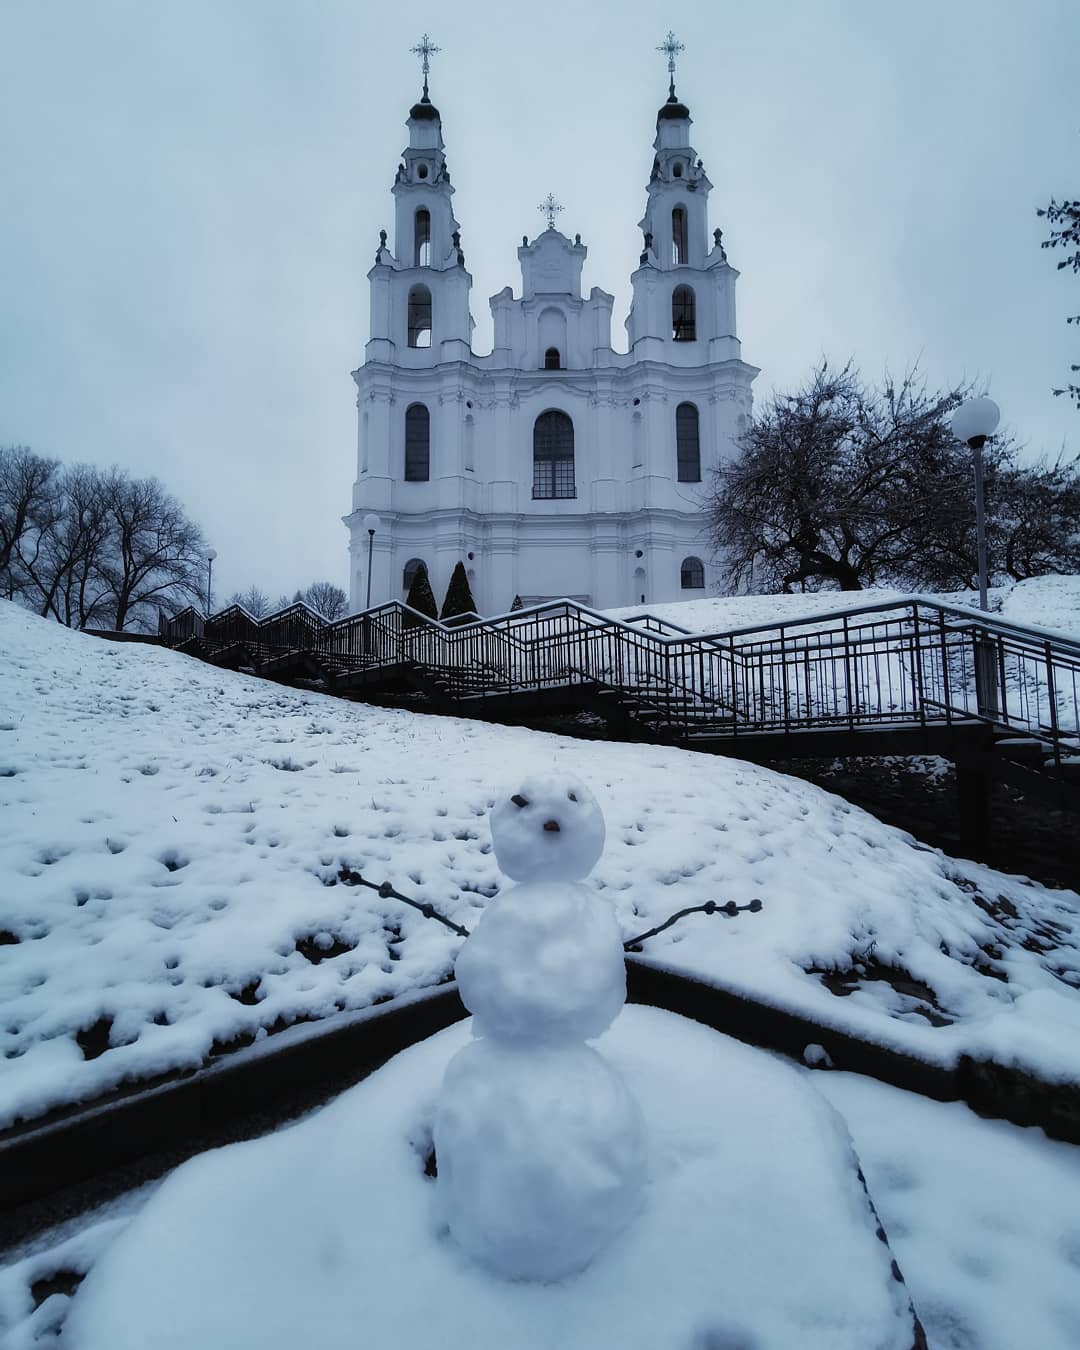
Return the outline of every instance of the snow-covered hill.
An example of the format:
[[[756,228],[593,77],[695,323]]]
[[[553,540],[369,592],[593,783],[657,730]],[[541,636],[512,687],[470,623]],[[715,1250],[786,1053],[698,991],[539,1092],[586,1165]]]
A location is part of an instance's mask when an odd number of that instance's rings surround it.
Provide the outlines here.
[[[701,598],[654,606],[639,606],[608,611],[614,617],[628,619],[645,611],[694,633],[720,633],[757,626],[796,622],[818,615],[904,600],[908,593],[886,588],[873,588],[855,592],[824,591],[804,594],[746,595]],[[993,588],[987,596],[990,610],[1015,623],[1032,625],[1080,639],[1080,576],[1051,575]],[[930,597],[947,604],[978,608],[978,592],[958,591]]]
[[[448,977],[460,939],[400,903],[333,883],[342,863],[438,906],[468,928],[503,883],[490,854],[487,813],[496,795],[525,773],[560,766],[588,781],[606,811],[609,842],[589,882],[613,901],[627,937],[704,900],[765,901],[761,914],[687,919],[646,945],[650,957],[944,1064],[966,1051],[1034,1065],[1044,1074],[1080,1079],[1080,898],[945,857],[813,786],[748,764],[659,747],[583,742],[538,733],[356,705],[217,670],[172,652],[86,638],[0,601],[0,943],[0,1125],[99,1094],[123,1081],[203,1062],[210,1054],[301,1020],[368,1005]]]

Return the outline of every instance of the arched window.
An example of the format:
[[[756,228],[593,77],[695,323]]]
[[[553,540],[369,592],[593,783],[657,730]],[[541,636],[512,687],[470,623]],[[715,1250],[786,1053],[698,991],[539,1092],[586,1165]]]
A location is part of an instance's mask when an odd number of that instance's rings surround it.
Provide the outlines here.
[[[408,347],[413,348],[427,348],[431,347],[432,321],[432,303],[430,290],[425,285],[416,285],[409,290],[407,318],[408,326]]]
[[[544,360],[544,368],[550,370],[557,370],[561,368],[561,361],[559,349],[555,347],[550,347],[545,351]]]
[[[697,407],[693,403],[685,402],[678,405],[676,413],[677,467],[678,482],[701,482],[699,423],[699,415]]]
[[[672,260],[675,265],[685,264],[688,260],[687,251],[687,218],[685,208],[680,206],[673,209],[672,214]]]
[[[417,403],[409,406],[405,415],[405,481],[427,481],[430,476],[430,418],[429,411],[425,405]]]
[[[418,573],[422,571],[427,572],[426,564],[423,559],[413,558],[406,562],[403,571],[402,585],[407,596]]]
[[[430,214],[427,209],[420,209],[415,212],[414,223],[414,266],[428,266],[431,262],[431,223]]]
[[[576,497],[574,471],[574,430],[571,418],[561,411],[549,410],[538,417],[534,425],[533,445],[534,471],[532,495],[534,499],[571,498]]]
[[[695,296],[691,286],[681,285],[675,288],[672,298],[672,318],[673,340],[678,341],[696,341]]]
[[[681,589],[704,589],[704,569],[702,561],[696,557],[690,556],[683,560],[681,566]]]

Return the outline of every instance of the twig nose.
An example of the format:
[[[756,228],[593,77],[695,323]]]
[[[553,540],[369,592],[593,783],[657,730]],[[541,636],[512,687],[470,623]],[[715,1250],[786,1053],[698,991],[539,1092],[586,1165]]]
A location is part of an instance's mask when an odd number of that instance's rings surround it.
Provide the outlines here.
[[[544,823],[543,828],[545,831],[554,832],[560,832],[560,825],[556,820],[552,819]]]

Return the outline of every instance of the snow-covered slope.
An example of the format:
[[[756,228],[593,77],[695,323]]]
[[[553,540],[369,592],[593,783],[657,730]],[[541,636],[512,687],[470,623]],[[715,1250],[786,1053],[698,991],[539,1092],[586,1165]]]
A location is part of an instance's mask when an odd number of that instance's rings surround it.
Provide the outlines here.
[[[583,742],[521,730],[365,707],[216,670],[177,653],[79,636],[0,601],[0,942],[0,1124],[94,1096],[125,1080],[201,1063],[211,1052],[295,1022],[369,1004],[448,977],[460,939],[393,900],[333,883],[342,863],[438,906],[468,928],[503,882],[491,857],[487,813],[501,787],[526,772],[563,768],[589,783],[607,814],[608,844],[588,883],[613,900],[627,937],[705,900],[765,901],[761,914],[687,919],[646,945],[652,958],[947,1064],[963,1052],[999,1054],[1064,1078],[1080,1078],[1080,898],[944,857],[814,786],[747,764],[658,747]]]
[[[1050,575],[1029,579],[1019,583],[1004,596],[1001,616],[1014,622],[1054,630],[1080,640],[1080,575]]]
[[[813,616],[906,599],[907,593],[886,588],[873,588],[856,592],[825,591],[805,594],[747,595],[702,598],[654,606],[639,606],[608,611],[613,617],[628,619],[645,611],[694,633],[719,633],[758,626],[796,622]],[[988,595],[989,609],[1014,622],[1042,627],[1080,639],[1080,575],[1040,577],[991,589]],[[945,604],[978,608],[978,592],[960,591],[933,596]]]

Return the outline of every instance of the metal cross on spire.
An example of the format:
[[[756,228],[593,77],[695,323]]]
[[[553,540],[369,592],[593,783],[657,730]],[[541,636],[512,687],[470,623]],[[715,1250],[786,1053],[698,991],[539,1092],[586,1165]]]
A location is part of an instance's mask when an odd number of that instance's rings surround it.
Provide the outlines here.
[[[538,205],[537,209],[547,217],[547,226],[548,230],[555,230],[555,217],[565,209],[555,198],[550,191],[545,200]]]
[[[411,53],[421,57],[422,61],[423,87],[423,98],[428,98],[428,77],[430,69],[430,56],[440,52],[441,48],[432,42],[427,33],[424,33],[420,42],[410,49]]]
[[[667,55],[668,59],[669,85],[669,95],[673,100],[675,96],[674,79],[677,56],[685,50],[685,45],[677,39],[673,31],[669,30],[664,40],[655,50]]]

